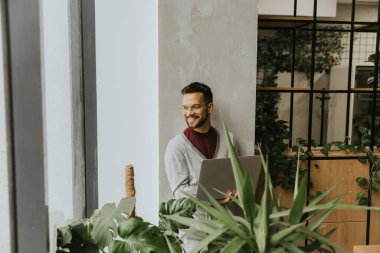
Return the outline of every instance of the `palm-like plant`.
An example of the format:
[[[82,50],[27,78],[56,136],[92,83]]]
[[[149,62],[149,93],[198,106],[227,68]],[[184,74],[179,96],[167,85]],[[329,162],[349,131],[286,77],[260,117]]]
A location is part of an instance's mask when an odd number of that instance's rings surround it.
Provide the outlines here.
[[[208,248],[208,252],[220,252],[224,253],[237,252],[278,253],[283,252],[311,252],[315,250],[322,252],[335,252],[336,248],[344,252],[350,252],[328,239],[334,231],[334,229],[324,234],[321,231],[321,224],[334,209],[355,209],[360,210],[367,209],[380,211],[380,208],[340,204],[343,195],[338,196],[329,201],[323,201],[334,189],[336,185],[319,195],[306,206],[308,175],[304,176],[302,182],[298,182],[300,165],[298,161],[296,178],[294,188],[293,205],[288,209],[280,207],[280,203],[274,193],[268,167],[268,162],[261,154],[265,176],[264,190],[260,205],[255,203],[255,193],[252,189],[252,181],[247,171],[242,168],[230,140],[226,127],[224,126],[228,144],[235,181],[239,198],[232,200],[243,210],[243,216],[237,216],[223,206],[206,191],[205,192],[209,200],[209,204],[201,201],[191,195],[187,197],[206,211],[209,216],[197,219],[182,217],[178,215],[167,215],[166,218],[189,227],[189,233],[193,233],[202,238],[199,243],[190,253],[194,253]]]

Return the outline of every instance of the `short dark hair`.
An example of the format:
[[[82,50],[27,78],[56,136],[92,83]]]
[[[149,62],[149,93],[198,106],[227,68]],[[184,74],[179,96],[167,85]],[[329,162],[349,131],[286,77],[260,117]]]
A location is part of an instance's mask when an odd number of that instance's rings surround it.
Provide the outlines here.
[[[210,87],[203,83],[197,82],[193,82],[186,86],[181,90],[182,95],[186,94],[199,92],[203,94],[203,99],[206,105],[207,105],[212,102],[213,102],[213,95],[211,90]]]

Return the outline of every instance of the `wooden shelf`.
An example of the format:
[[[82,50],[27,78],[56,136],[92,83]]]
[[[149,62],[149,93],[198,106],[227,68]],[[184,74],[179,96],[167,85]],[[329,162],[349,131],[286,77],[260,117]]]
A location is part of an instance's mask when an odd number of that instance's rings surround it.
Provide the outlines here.
[[[345,151],[337,150],[339,149],[334,149],[329,152],[328,157],[333,157],[331,158],[337,157],[335,158],[349,157],[347,158],[351,157],[366,156],[366,153],[361,152],[357,153],[352,153],[354,152],[346,153]],[[316,158],[322,157],[326,157],[321,151],[321,149],[324,147],[318,147],[316,148],[311,148],[311,151]],[[290,149],[286,152],[285,156],[290,157],[295,156],[298,154]],[[374,149],[374,154],[379,155],[380,155],[380,149],[378,148],[376,149]]]
[[[256,90],[261,91],[273,91],[284,92],[288,91],[303,92],[307,92],[311,91],[310,87],[272,87],[258,86],[257,85]],[[364,93],[368,92],[369,93],[373,92],[373,88],[351,88],[351,90],[344,90],[346,89],[338,90],[327,90],[314,89],[314,92],[319,93],[319,92],[330,93],[350,93],[350,91]],[[377,88],[377,91],[380,91],[380,88]]]
[[[353,88],[350,90],[357,91],[366,91],[371,92],[375,89],[371,88]],[[378,91],[380,91],[380,88],[377,88]]]

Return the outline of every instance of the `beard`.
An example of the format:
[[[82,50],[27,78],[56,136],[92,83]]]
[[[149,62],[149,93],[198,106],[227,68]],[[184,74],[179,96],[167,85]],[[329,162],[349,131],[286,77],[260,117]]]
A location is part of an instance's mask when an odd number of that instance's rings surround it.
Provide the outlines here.
[[[185,120],[189,128],[195,129],[201,127],[208,121],[209,115],[208,111],[205,111],[204,115],[190,115],[190,116],[185,118]],[[193,120],[190,124],[189,119],[193,119]]]

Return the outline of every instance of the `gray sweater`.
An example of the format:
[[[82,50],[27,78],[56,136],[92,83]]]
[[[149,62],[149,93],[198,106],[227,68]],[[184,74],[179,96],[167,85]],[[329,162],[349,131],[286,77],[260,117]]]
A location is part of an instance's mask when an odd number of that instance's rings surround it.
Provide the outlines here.
[[[183,192],[195,195],[197,190],[199,175],[202,161],[207,158],[200,152],[196,149],[182,132],[169,141],[165,154],[165,166],[166,172],[173,196],[177,198],[183,197]],[[227,141],[223,132],[215,128],[217,135],[217,143],[214,158],[224,158],[229,157],[227,146]],[[236,149],[235,137],[229,132],[232,143]]]

